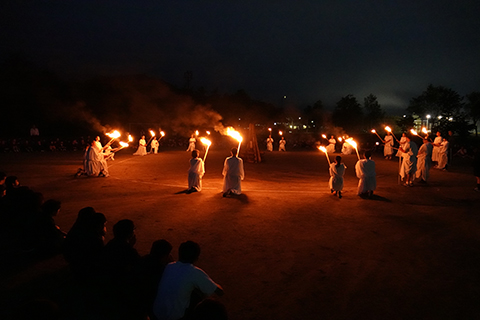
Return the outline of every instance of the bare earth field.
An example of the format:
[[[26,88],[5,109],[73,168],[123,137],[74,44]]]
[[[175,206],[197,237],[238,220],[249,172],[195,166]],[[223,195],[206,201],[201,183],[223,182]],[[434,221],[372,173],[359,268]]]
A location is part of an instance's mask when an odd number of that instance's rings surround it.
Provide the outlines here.
[[[473,191],[475,182],[469,160],[455,160],[452,168],[446,172],[432,170],[429,184],[404,187],[397,184],[398,161],[386,161],[378,153],[373,157],[377,165],[377,191],[373,199],[363,199],[356,196],[357,179],[354,174],[355,154],[343,158],[347,168],[343,199],[331,195],[328,188],[328,172],[325,156],[317,151],[266,153],[261,164],[245,163],[246,178],[242,186],[244,194],[236,198],[221,197],[223,161],[229,152],[212,150],[208,154],[203,192],[190,194],[178,193],[186,188],[189,153],[182,151],[163,151],[159,154],[142,157],[132,156],[130,150],[122,150],[110,164],[110,178],[74,178],[74,174],[81,165],[83,153],[0,154],[0,170],[19,177],[20,183],[44,194],[45,199],[54,198],[62,201],[62,210],[56,221],[63,230],[68,231],[81,207],[90,206],[106,215],[108,220],[107,242],[112,237],[111,228],[119,219],[133,219],[137,227],[137,249],[141,255],[147,254],[154,240],[165,238],[174,245],[174,258],[179,244],[188,239],[201,244],[202,251],[198,265],[225,289],[225,295],[219,299],[226,305],[231,319],[480,319],[480,194]],[[1,318],[7,317],[12,307],[26,297],[47,297],[58,303],[66,319],[89,319],[88,310],[73,302],[75,289],[69,285],[66,263],[61,256],[0,275]]]

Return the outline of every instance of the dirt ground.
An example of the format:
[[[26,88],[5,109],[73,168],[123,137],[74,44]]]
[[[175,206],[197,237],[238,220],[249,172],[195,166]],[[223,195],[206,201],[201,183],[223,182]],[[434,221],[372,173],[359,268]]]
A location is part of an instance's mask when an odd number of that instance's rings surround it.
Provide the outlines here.
[[[225,198],[221,196],[223,162],[229,150],[219,151],[212,148],[208,155],[202,192],[190,194],[178,193],[186,188],[189,153],[182,151],[163,151],[159,154],[137,157],[123,149],[110,164],[110,178],[74,178],[74,174],[81,164],[82,153],[0,154],[0,170],[19,177],[20,183],[43,193],[46,199],[54,198],[62,201],[62,210],[56,221],[63,230],[68,231],[81,207],[90,206],[106,215],[108,220],[107,242],[112,237],[111,228],[119,219],[130,218],[136,223],[137,247],[140,254],[147,254],[153,240],[164,238],[174,245],[174,258],[179,244],[186,240],[194,240],[201,245],[202,251],[198,265],[225,289],[225,295],[219,299],[224,303],[232,320],[249,319],[480,319],[480,194],[473,191],[475,182],[469,160],[456,159],[448,172],[432,170],[429,185],[401,186],[397,183],[398,162],[384,160],[379,153],[374,155],[377,167],[377,191],[373,199],[363,199],[356,196],[357,179],[354,175],[355,154],[343,157],[347,168],[343,199],[331,195],[328,188],[328,173],[325,155],[317,151],[265,153],[262,164],[245,163],[246,177],[242,186],[244,194],[236,198]],[[26,297],[47,297],[57,302],[67,319],[81,319],[87,316],[70,301],[73,289],[64,282],[66,264],[61,256],[1,275],[2,315],[8,315],[10,308]]]

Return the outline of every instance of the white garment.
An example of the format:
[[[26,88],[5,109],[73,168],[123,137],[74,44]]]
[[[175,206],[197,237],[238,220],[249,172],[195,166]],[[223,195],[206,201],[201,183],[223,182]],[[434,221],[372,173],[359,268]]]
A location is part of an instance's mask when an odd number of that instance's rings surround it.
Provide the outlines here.
[[[432,161],[434,162],[438,162],[439,160],[440,145],[442,144],[443,138],[440,136],[436,136],[433,143]]]
[[[335,151],[336,139],[329,139],[329,144],[326,148],[327,153],[334,153]]]
[[[154,139],[153,139],[151,143],[151,152],[154,152],[152,153],[157,154],[158,150],[159,144],[158,140]]]
[[[183,317],[187,308],[189,307],[191,295],[194,289],[198,289],[204,294],[208,296],[212,295],[218,287],[218,286],[203,270],[189,263],[183,263],[179,261],[170,263],[166,266],[157,290],[157,294],[153,306],[153,312],[158,320],[177,320]]]
[[[241,194],[241,182],[244,178],[244,170],[243,161],[240,157],[232,156],[225,159],[223,171],[222,173],[224,177],[223,186],[223,193],[227,192],[229,190],[235,194]]]
[[[329,188],[332,190],[337,191],[341,191],[343,190],[344,180],[344,175],[346,167],[342,162],[337,168],[336,163],[331,163],[329,170],[330,175],[329,184]]]
[[[342,148],[342,154],[344,155],[348,155],[352,153],[354,149],[349,143],[343,143]]]
[[[195,147],[196,139],[193,137],[189,139],[189,146],[187,150],[186,149],[187,153],[189,150],[190,152],[195,150]]]
[[[399,142],[399,147],[403,149],[405,149],[405,145],[407,141],[407,137],[402,136]],[[397,157],[401,157],[402,155],[402,151],[400,150],[398,150],[396,154]]]
[[[99,141],[95,141],[94,144],[95,149],[96,147],[97,152],[102,152],[103,147],[102,146],[101,142]]]
[[[384,141],[385,139],[384,152],[384,156],[389,156],[393,154],[393,148],[392,148],[394,144],[393,137],[392,135],[386,135]]]
[[[417,160],[418,148],[415,142],[411,141],[404,144],[404,151],[402,154],[403,161],[402,162],[399,173],[402,179],[408,174],[415,174],[417,167]]]
[[[358,188],[357,193],[359,195],[363,194],[369,191],[374,191],[376,188],[376,181],[375,162],[370,159],[362,159],[358,160],[355,166],[356,175],[359,180]]]
[[[274,142],[273,138],[268,137],[266,141],[267,141],[267,150],[269,151],[273,151],[273,142]]]
[[[91,146],[87,148],[85,156],[86,163],[85,166],[85,170],[88,176],[97,176],[101,173],[108,177],[109,175],[108,166],[104,158],[103,153],[98,152],[96,146]]]
[[[439,148],[438,155],[438,162],[437,169],[445,169],[446,166],[448,162],[448,158],[449,142],[444,140]]]
[[[205,172],[203,159],[199,158],[194,158],[190,159],[190,167],[188,171],[188,189],[190,189],[194,188],[198,191],[201,191],[202,187],[202,178]]]
[[[286,151],[285,147],[286,143],[286,140],[282,139],[279,142],[279,151]]]
[[[422,144],[418,152],[417,159],[417,166],[416,177],[421,179],[425,181],[428,181],[430,167],[431,169],[432,159],[431,161],[433,147],[431,143],[429,142],[425,142],[427,143]]]
[[[133,155],[138,155],[142,156],[147,155],[146,147],[146,143],[145,139],[140,139],[139,142],[139,146],[137,150]]]

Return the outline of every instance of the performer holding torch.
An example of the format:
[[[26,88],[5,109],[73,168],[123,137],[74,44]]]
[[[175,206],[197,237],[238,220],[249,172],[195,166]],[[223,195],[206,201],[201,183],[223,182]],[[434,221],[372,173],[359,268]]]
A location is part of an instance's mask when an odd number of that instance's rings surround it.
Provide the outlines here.
[[[222,174],[224,175],[223,190],[223,197],[226,197],[230,195],[241,195],[241,182],[244,178],[244,171],[243,160],[237,156],[238,152],[237,148],[232,148],[230,157],[226,158]]]
[[[188,189],[187,193],[197,192],[201,191],[202,187],[202,179],[205,172],[204,166],[204,162],[199,156],[200,152],[196,149],[192,151],[192,157],[190,160],[190,167],[188,171]]]
[[[338,195],[339,198],[343,198],[342,197],[341,191],[343,190],[344,179],[344,175],[346,167],[341,161],[342,160],[341,156],[336,156],[335,161],[335,162],[330,164],[329,170],[330,176],[329,183],[329,187],[332,193],[336,196]]]

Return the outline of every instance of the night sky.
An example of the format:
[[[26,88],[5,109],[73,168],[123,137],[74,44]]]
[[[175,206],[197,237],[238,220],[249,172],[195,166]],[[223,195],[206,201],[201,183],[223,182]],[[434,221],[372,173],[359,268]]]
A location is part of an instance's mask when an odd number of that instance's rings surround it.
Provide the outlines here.
[[[366,95],[374,93],[384,108],[392,112],[404,109],[411,98],[420,95],[429,84],[447,86],[462,95],[480,90],[480,6],[478,1],[413,1],[407,0],[389,1],[194,1],[19,1],[8,1],[0,6],[0,58],[19,53],[36,63],[48,68],[65,77],[142,73],[156,76],[177,86],[184,86],[184,71],[193,71],[192,87],[202,86],[209,90],[218,89],[220,93],[232,93],[243,88],[252,98],[279,104],[285,95],[290,103],[300,106],[311,104],[320,99],[330,108],[344,95],[353,94],[361,103]]]

